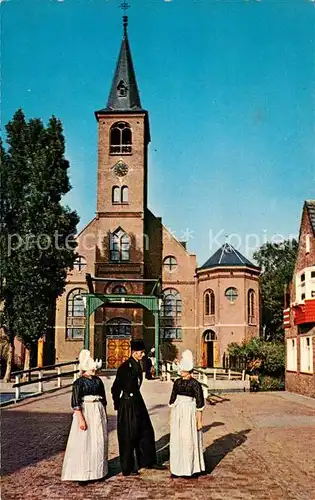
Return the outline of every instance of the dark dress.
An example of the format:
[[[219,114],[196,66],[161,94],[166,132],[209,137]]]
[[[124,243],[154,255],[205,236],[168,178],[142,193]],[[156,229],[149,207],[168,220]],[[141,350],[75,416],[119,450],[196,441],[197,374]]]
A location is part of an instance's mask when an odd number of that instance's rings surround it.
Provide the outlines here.
[[[202,410],[205,404],[202,387],[200,383],[194,378],[186,379],[180,378],[175,380],[169,403],[169,405],[173,405],[176,399],[177,395],[186,396],[195,398],[196,402],[196,409]]]
[[[79,425],[80,423],[78,412],[74,412],[62,468],[62,480],[75,481],[85,481],[101,479],[107,475],[108,471],[108,437],[106,409],[106,399],[104,386],[102,380],[96,376],[89,378],[82,376],[73,383],[71,405],[74,410],[81,410],[87,425],[86,430],[81,430]]]
[[[140,388],[142,381],[142,372],[141,365],[132,356],[118,368],[116,377],[111,390],[113,398],[115,410],[118,410],[117,428],[121,468],[124,475],[130,474],[134,469],[134,452],[136,452],[138,467],[150,467],[156,463],[156,456],[154,432],[147,409],[140,392]]]
[[[97,376],[92,376],[92,378],[88,378],[82,376],[75,381],[73,385],[72,392],[71,405],[73,410],[77,410],[81,409],[83,398],[85,396],[92,395],[96,395],[102,398],[101,402],[105,407],[107,404],[105,392],[104,385],[101,379]]]

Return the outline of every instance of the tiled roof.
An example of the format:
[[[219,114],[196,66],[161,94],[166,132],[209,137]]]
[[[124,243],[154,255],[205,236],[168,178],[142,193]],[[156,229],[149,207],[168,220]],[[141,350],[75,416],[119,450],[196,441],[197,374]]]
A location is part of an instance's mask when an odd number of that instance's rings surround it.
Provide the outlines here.
[[[309,216],[312,227],[315,236],[315,200],[307,200],[305,203]]]
[[[229,243],[226,243],[214,253],[200,268],[206,268],[222,266],[229,266],[250,267],[255,269],[259,268],[251,262],[245,257]]]

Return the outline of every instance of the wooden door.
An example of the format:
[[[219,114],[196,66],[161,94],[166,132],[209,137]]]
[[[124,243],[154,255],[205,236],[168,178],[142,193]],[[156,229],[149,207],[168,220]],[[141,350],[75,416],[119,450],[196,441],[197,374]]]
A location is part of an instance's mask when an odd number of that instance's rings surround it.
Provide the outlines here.
[[[119,338],[113,339],[109,338],[111,339],[107,339],[107,368],[112,369],[116,369],[126,360],[130,357],[130,338]]]
[[[212,341],[208,341],[207,344],[207,367],[211,368],[214,367],[214,342]]]

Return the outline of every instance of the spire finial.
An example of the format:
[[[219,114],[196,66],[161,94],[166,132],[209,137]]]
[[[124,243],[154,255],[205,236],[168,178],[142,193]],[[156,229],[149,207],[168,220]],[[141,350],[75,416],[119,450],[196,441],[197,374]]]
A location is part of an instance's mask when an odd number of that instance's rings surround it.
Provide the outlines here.
[[[124,14],[123,19],[124,37],[128,36],[127,35],[128,17],[126,14],[126,12],[130,7],[126,0],[123,0],[121,4],[120,3],[120,8],[123,10]]]

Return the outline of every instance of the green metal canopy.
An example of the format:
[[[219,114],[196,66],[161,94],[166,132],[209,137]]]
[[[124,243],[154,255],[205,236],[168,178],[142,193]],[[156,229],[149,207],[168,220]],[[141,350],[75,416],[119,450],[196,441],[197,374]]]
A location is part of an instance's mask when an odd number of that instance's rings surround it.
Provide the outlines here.
[[[155,354],[156,364],[155,368],[158,375],[159,371],[159,319],[160,299],[158,294],[160,291],[160,279],[153,279],[147,280],[134,279],[98,278],[93,278],[90,274],[86,274],[86,279],[89,290],[89,293],[83,295],[85,306],[85,315],[86,323],[85,327],[84,346],[85,349],[89,349],[90,335],[90,329],[89,318],[99,307],[104,305],[118,307],[134,307],[137,305],[146,309],[154,315],[155,327]],[[151,295],[143,295],[109,294],[99,294],[94,291],[94,281],[111,282],[150,282],[154,284]],[[157,295],[153,295],[155,292]]]

